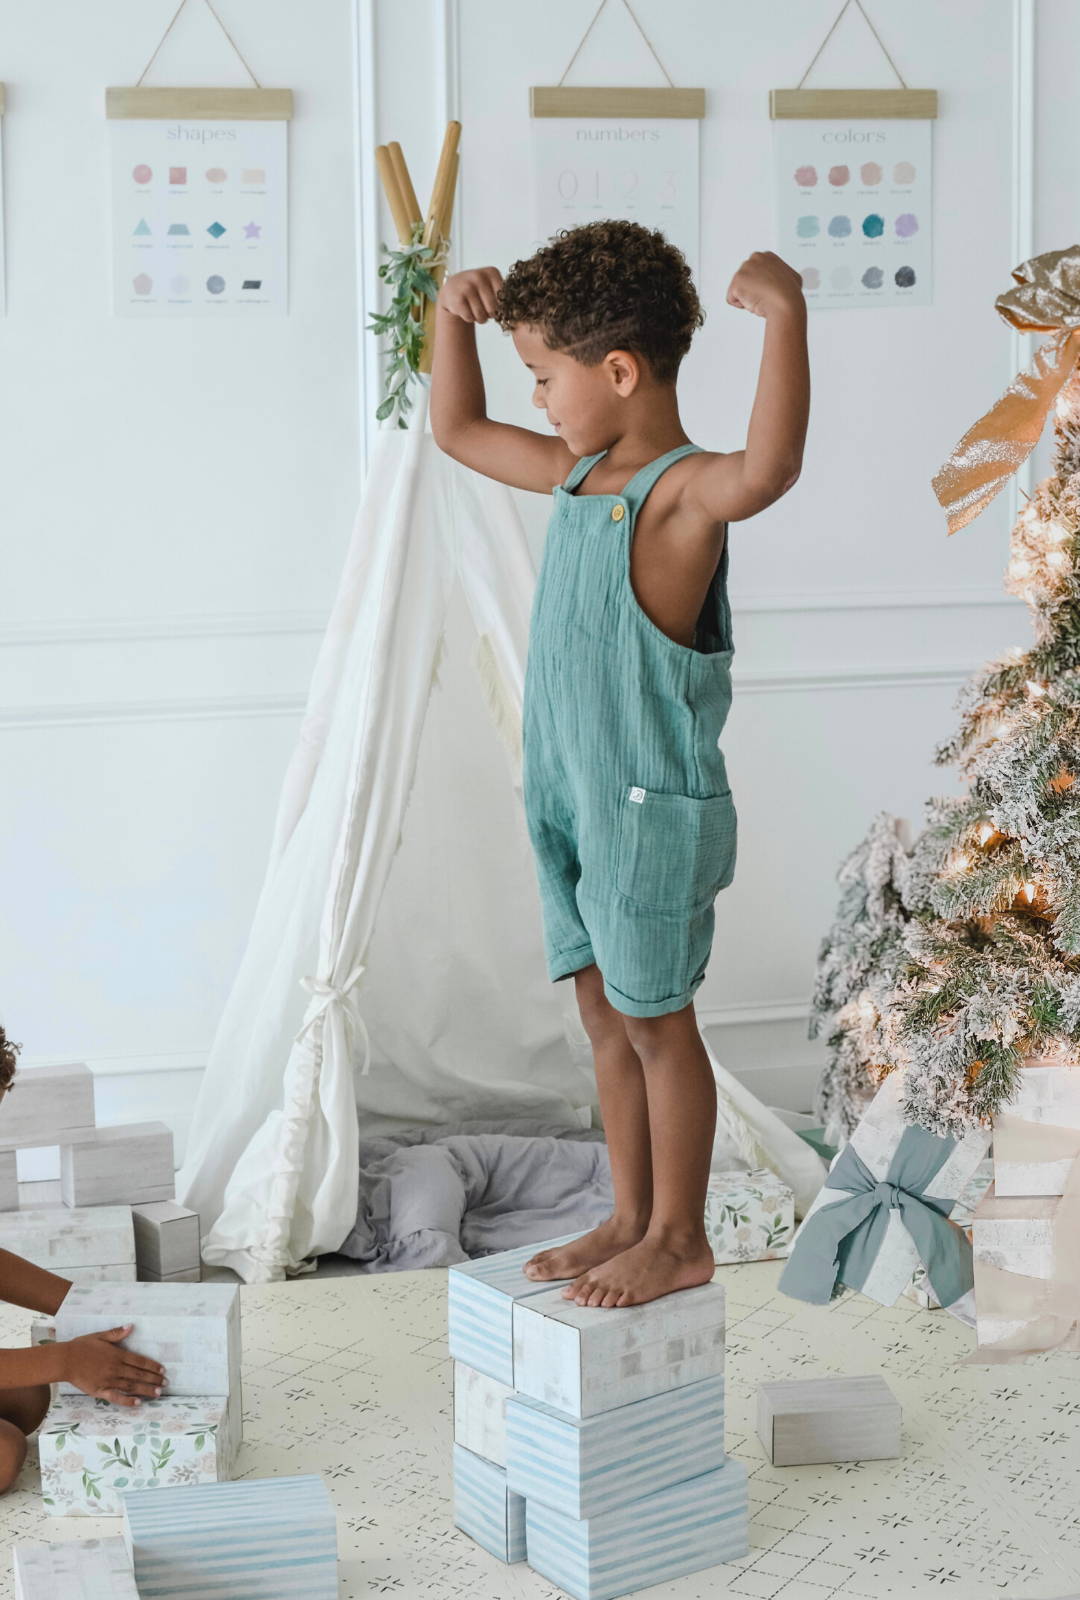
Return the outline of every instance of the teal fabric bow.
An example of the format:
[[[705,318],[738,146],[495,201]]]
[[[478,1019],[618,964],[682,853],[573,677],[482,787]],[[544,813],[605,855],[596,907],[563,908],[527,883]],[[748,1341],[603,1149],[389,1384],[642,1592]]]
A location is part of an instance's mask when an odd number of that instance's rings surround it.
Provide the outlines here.
[[[955,1147],[955,1141],[909,1125],[901,1136],[883,1181],[876,1180],[850,1143],[844,1147],[826,1178],[825,1188],[846,1191],[845,1199],[825,1204],[806,1217],[778,1283],[782,1293],[815,1304],[827,1304],[843,1286],[858,1290],[864,1285],[883,1242],[891,1210],[896,1209],[917,1250],[935,1294],[943,1306],[951,1305],[973,1287],[972,1249],[964,1231],[947,1220],[956,1199],[936,1197],[925,1192]]]

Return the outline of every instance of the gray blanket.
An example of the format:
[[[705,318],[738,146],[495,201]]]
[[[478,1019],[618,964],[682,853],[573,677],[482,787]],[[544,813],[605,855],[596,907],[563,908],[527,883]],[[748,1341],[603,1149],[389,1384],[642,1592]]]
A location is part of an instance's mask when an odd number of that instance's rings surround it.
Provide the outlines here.
[[[388,1137],[361,1139],[359,1204],[356,1225],[340,1249],[364,1271],[373,1272],[442,1266],[597,1226],[613,1209],[608,1150],[601,1130],[570,1130],[533,1121],[470,1122],[453,1129],[411,1130]]]

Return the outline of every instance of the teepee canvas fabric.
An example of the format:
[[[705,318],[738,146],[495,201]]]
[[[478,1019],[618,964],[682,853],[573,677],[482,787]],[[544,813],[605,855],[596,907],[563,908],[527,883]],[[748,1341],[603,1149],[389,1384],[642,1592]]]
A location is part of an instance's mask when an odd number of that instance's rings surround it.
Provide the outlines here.
[[[278,806],[269,861],[245,951],[211,1049],[178,1182],[178,1196],[201,1215],[205,1261],[230,1266],[249,1282],[310,1270],[314,1257],[338,1248],[357,1218],[359,1135],[483,1119],[533,1117],[574,1129],[589,1125],[596,1096],[590,1051],[576,1011],[573,980],[551,984],[543,960],[539,902],[521,795],[521,704],[536,567],[511,490],[447,457],[428,431],[426,387],[408,429],[377,430],[364,494]],[[720,1104],[718,1143],[786,1176],[801,1215],[823,1180],[820,1159],[714,1061]]]

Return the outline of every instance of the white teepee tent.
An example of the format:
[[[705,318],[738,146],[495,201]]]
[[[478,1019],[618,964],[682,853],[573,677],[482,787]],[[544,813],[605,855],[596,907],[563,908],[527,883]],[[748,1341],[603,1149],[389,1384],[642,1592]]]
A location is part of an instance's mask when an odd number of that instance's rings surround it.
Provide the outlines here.
[[[203,1219],[203,1258],[259,1282],[310,1269],[313,1257],[338,1248],[357,1217],[359,1126],[374,1133],[481,1118],[533,1116],[574,1128],[590,1124],[596,1085],[570,979],[551,985],[543,962],[539,901],[521,799],[521,706],[535,566],[510,489],[461,466],[439,449],[427,427],[427,383],[408,427],[377,429],[365,491],[278,809],[270,859],[243,959],[210,1052],[176,1192]],[[718,1146],[780,1171],[794,1187],[800,1215],[823,1180],[820,1159],[713,1060],[719,1090]],[[453,643],[471,637],[481,695]]]

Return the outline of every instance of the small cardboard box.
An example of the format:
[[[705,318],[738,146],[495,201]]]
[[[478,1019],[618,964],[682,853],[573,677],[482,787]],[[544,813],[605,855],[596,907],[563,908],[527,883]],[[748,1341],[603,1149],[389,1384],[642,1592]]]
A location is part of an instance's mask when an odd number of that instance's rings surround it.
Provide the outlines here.
[[[758,1388],[757,1432],[773,1466],[793,1466],[897,1458],[900,1454],[901,1407],[883,1377],[874,1375],[761,1383]]]

